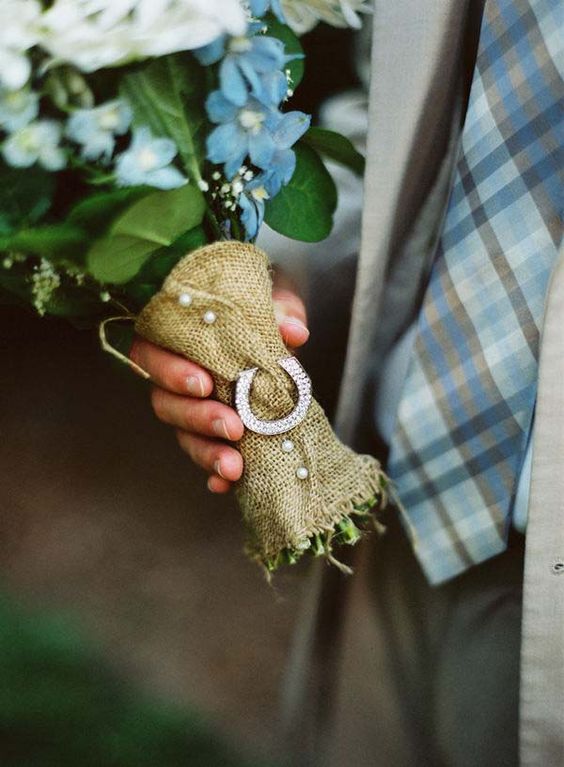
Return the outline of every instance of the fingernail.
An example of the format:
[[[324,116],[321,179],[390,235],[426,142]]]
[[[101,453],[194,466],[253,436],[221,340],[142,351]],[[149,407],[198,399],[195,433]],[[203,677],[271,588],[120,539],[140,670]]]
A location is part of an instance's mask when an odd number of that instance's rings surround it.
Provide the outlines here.
[[[287,317],[283,319],[284,324],[293,326],[300,329],[304,331],[309,335],[310,331],[302,321],[296,318],[291,317]]]
[[[217,460],[214,464],[214,470],[216,474],[225,479],[225,478],[221,470],[221,467],[220,460]]]
[[[199,397],[203,397],[205,393],[204,384],[201,378],[197,376],[189,376],[186,380],[186,387],[188,391],[191,395]]]
[[[207,481],[207,487],[210,492],[214,493],[216,492],[211,485],[211,482],[213,478],[214,477],[210,476]]]
[[[215,435],[219,437],[224,438],[231,440],[232,438],[228,431],[227,426],[224,419],[217,419],[212,422],[212,429]]]

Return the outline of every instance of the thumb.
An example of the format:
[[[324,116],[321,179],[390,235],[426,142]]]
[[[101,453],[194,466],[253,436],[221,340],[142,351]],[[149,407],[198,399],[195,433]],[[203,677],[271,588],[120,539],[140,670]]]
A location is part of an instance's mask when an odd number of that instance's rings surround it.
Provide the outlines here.
[[[305,306],[300,298],[294,292],[287,290],[275,289],[273,292],[274,312],[283,341],[289,348],[296,348],[302,346],[308,339],[310,334],[307,325]]]

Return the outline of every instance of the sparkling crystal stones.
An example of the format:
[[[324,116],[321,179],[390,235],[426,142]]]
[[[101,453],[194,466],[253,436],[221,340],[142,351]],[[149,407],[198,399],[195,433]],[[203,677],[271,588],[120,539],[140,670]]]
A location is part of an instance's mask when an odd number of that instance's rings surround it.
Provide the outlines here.
[[[192,304],[193,298],[192,300],[192,295],[186,292],[184,292],[179,295],[178,299],[178,303],[183,307],[188,307]]]
[[[202,318],[204,322],[205,323],[209,325],[214,324],[217,318],[217,317],[216,313],[211,310],[207,310],[203,315]]]
[[[296,469],[296,475],[298,479],[303,480],[307,479],[309,475],[309,473],[308,469],[304,466],[301,466]]]
[[[281,444],[281,449],[286,453],[291,453],[294,448],[294,444],[292,440],[288,439],[284,439]]]
[[[266,436],[282,434],[296,427],[305,417],[311,401],[311,380],[295,356],[280,359],[278,364],[287,372],[294,382],[298,391],[298,401],[293,411],[288,415],[280,419],[268,421],[259,419],[253,414],[250,404],[250,393],[253,380],[259,368],[250,368],[240,373],[236,382],[235,395],[235,407],[245,427],[251,431]]]

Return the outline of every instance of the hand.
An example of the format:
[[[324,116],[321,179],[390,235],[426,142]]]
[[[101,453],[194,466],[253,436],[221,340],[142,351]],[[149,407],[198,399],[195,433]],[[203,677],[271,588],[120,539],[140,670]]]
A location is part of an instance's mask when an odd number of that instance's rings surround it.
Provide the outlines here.
[[[174,427],[180,447],[188,454],[193,461],[209,473],[208,488],[213,493],[226,493],[230,488],[232,483],[240,478],[243,470],[242,456],[232,444],[243,436],[244,427],[236,411],[230,407],[210,398],[213,391],[213,380],[209,372],[195,363],[159,347],[137,336],[130,351],[130,358],[150,374],[152,382],[152,406],[157,418]],[[279,280],[273,291],[276,318],[283,341],[291,350],[302,346],[310,336],[306,326],[306,314],[303,302],[289,286],[282,287]]]

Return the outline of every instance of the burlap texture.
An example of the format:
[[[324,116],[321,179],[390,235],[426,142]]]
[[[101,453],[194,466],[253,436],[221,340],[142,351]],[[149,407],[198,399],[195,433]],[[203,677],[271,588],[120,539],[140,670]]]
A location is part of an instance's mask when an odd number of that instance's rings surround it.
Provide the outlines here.
[[[154,296],[137,318],[136,329],[141,335],[155,343],[195,361],[210,371],[215,381],[215,395],[221,402],[232,404],[234,382],[241,371],[253,367],[259,368],[251,390],[251,409],[260,418],[271,420],[287,415],[294,407],[297,394],[293,382],[277,363],[289,354],[281,339],[273,312],[271,276],[267,256],[253,245],[230,241],[205,246],[184,257],[171,272],[159,293]],[[244,460],[243,476],[236,486],[236,493],[248,531],[247,549],[250,556],[264,562],[271,560],[284,548],[294,549],[315,534],[332,530],[336,522],[373,497],[381,497],[383,475],[375,458],[356,454],[337,439],[320,405],[313,399],[302,423],[283,435],[265,436],[246,430],[238,445]],[[189,307],[180,306],[178,299],[182,292],[193,296]],[[203,314],[210,309],[218,316],[214,324],[205,324]],[[290,438],[295,449],[287,454],[281,449],[282,440]],[[304,465],[310,473],[306,480],[297,478],[295,470]]]

